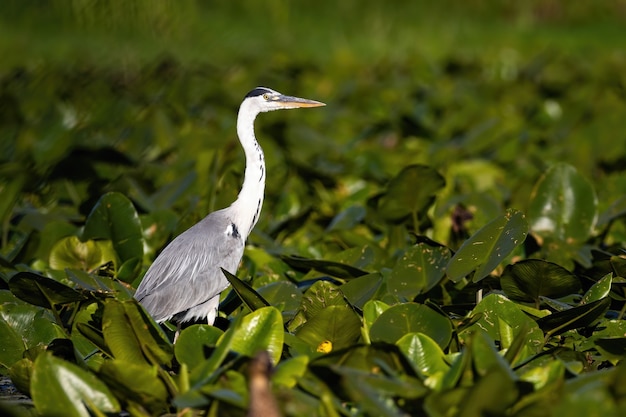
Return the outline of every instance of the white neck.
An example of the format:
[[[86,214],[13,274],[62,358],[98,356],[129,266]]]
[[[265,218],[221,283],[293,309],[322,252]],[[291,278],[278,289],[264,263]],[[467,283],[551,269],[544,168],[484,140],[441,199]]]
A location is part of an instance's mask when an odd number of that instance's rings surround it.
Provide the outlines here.
[[[263,151],[255,137],[254,130],[254,121],[258,113],[245,108],[245,101],[240,108],[237,123],[237,133],[245,154],[246,161],[246,165],[243,184],[237,199],[230,207],[235,209],[236,215],[237,227],[245,240],[257,222],[260,214],[264,198],[265,178],[265,164]]]

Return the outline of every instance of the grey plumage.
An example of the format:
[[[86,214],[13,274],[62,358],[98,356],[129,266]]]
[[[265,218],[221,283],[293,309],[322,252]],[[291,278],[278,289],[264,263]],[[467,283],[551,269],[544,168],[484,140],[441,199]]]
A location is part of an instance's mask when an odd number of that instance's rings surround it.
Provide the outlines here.
[[[263,204],[265,180],[264,154],[254,135],[254,121],[258,113],[281,109],[323,106],[320,102],[283,95],[269,88],[259,87],[247,94],[240,107],[237,122],[237,132],[247,160],[243,184],[237,199],[231,206],[212,213],[174,239],[161,253],[148,270],[134,296],[158,322],[173,319],[179,323],[206,318],[209,324],[213,323],[217,314],[220,294],[229,285],[220,268],[235,274],[242,257],[246,239],[257,221]]]

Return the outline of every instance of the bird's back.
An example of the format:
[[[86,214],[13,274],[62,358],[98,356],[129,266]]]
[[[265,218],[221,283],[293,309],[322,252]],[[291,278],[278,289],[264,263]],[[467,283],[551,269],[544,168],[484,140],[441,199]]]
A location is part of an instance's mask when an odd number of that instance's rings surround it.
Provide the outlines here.
[[[174,317],[180,321],[205,318],[208,310],[215,309],[219,300],[219,294],[229,285],[220,268],[235,273],[243,254],[245,237],[241,236],[227,208],[210,214],[201,221],[174,239],[161,253],[148,270],[134,296],[159,323]]]

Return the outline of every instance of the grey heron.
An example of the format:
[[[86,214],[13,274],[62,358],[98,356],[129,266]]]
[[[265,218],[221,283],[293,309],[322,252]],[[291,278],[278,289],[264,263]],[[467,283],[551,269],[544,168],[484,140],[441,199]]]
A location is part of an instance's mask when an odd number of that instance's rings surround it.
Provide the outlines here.
[[[258,220],[263,203],[266,173],[263,151],[254,134],[254,121],[258,113],[284,109],[325,106],[322,102],[284,95],[266,87],[258,87],[249,92],[241,103],[237,120],[237,132],[246,160],[243,184],[236,200],[228,207],[211,213],[202,220],[178,236],[165,247],[149,268],[135,293],[135,297],[158,323],[174,319],[179,325],[185,322],[206,319],[209,324],[213,324],[216,317],[221,293],[230,285],[220,268],[235,274],[244,252],[245,241]]]

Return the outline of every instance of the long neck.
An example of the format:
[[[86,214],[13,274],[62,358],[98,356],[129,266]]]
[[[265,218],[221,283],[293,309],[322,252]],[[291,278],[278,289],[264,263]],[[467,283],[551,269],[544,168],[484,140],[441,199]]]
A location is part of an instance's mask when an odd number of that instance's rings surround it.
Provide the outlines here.
[[[257,113],[248,111],[242,106],[239,111],[237,123],[237,133],[245,154],[246,165],[243,184],[237,200],[230,206],[236,210],[237,216],[237,225],[245,240],[257,222],[260,214],[264,198],[265,178],[265,164],[263,151],[255,137],[254,130],[254,121]]]

